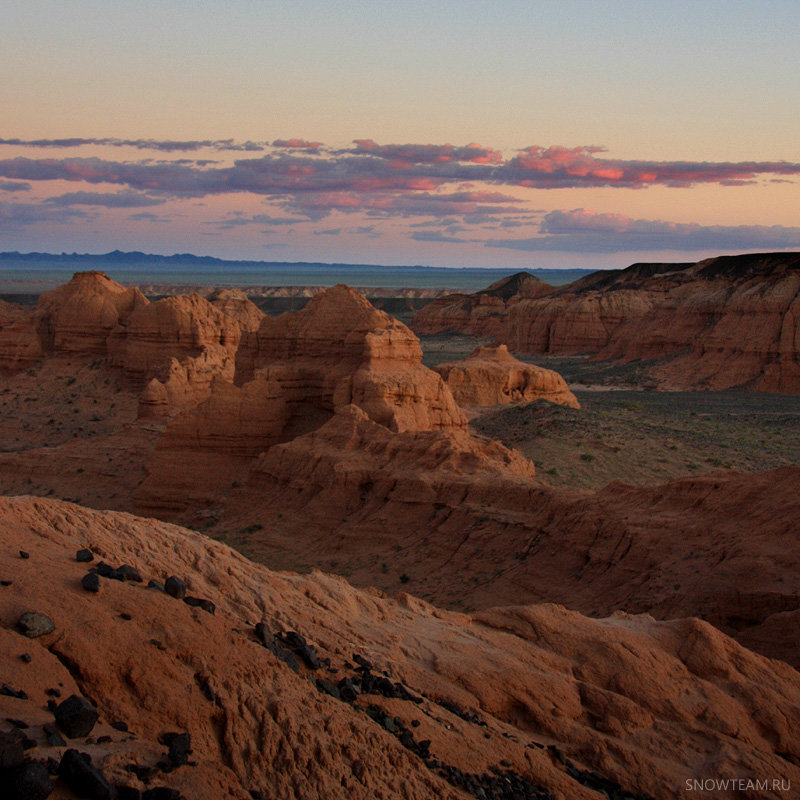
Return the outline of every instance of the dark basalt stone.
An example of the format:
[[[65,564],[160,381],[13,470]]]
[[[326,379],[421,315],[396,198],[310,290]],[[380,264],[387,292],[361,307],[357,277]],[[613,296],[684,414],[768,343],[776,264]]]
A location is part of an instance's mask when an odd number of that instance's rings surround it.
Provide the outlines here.
[[[142,796],[143,800],[185,800],[184,796],[176,789],[165,787],[155,787],[145,791]]]
[[[119,784],[115,784],[114,788],[115,788],[117,795],[117,800],[141,800],[142,792],[138,789],[129,785]]]
[[[0,770],[10,769],[24,765],[25,757],[20,737],[11,733],[4,732],[0,732]]]
[[[119,575],[117,570],[105,562],[102,561],[98,563],[95,569],[100,576],[112,579],[121,580],[121,576]]]
[[[115,796],[115,790],[98,769],[93,766],[90,755],[69,748],[63,755],[58,770],[59,776],[72,792],[80,797],[92,800],[112,800]]]
[[[320,662],[315,648],[311,645],[309,645],[304,637],[295,631],[291,631],[280,636],[282,643],[293,651],[309,669],[316,670],[320,668]]]
[[[64,746],[67,744],[65,739],[64,739],[53,724],[44,724],[43,730],[47,744],[52,747],[59,747]]]
[[[51,618],[44,614],[36,612],[25,612],[19,619],[17,623],[17,628],[26,636],[30,638],[36,638],[50,633],[55,630],[55,625]]]
[[[19,554],[20,558],[26,560],[30,558],[30,554],[26,551],[22,550],[19,550]]]
[[[187,588],[185,582],[176,576],[169,576],[165,582],[164,589],[169,595],[177,599],[183,599],[186,595]]]
[[[164,592],[165,590],[164,585],[154,580],[150,580],[147,585],[147,589],[154,589],[158,591]]]
[[[350,703],[354,702],[359,693],[352,680],[348,678],[343,678],[337,685],[340,697],[344,701]]]
[[[94,560],[94,555],[91,550],[87,549],[79,549],[76,554],[76,561],[84,563],[90,562]]]
[[[215,614],[215,605],[211,600],[190,596],[183,597],[183,599],[186,604],[193,607],[199,607],[203,610],[211,614]]]
[[[72,695],[56,707],[54,714],[59,728],[70,738],[78,738],[88,736],[98,720],[99,713],[90,702],[83,697]]]
[[[358,664],[360,668],[367,671],[371,671],[373,668],[373,664],[365,658],[359,654],[355,654],[352,659]]]
[[[168,756],[169,760],[173,766],[177,767],[188,763],[189,756],[192,752],[191,747],[191,739],[188,733],[169,732],[161,735],[159,741],[168,747]]]
[[[117,573],[121,576],[122,580],[140,583],[143,581],[141,575],[137,569],[130,565],[124,564],[117,568]]]
[[[3,683],[0,687],[0,695],[12,697],[18,699],[26,700],[28,697],[27,693],[23,690],[17,690],[7,684]]]
[[[315,681],[316,688],[321,692],[329,695],[338,700],[342,699],[338,687],[326,680],[318,677]]]
[[[100,579],[97,573],[90,572],[82,577],[81,583],[82,587],[87,591],[94,593],[99,592],[100,586]]]
[[[43,800],[49,796],[54,788],[46,766],[39,762],[30,762],[15,768],[2,778],[3,783],[7,788],[3,795],[10,800]]]

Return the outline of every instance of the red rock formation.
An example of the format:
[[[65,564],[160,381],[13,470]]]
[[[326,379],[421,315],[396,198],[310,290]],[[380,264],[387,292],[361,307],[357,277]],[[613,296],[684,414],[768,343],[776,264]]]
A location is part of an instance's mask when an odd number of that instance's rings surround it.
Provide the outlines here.
[[[0,590],[0,672],[4,682],[27,698],[0,695],[0,717],[23,720],[36,746],[28,756],[60,758],[64,749],[46,744],[41,726],[54,720],[46,708],[48,687],[90,698],[100,715],[89,742],[70,740],[69,745],[88,752],[108,780],[137,788],[172,787],[189,797],[248,799],[253,791],[270,798],[326,797],[458,800],[473,795],[457,787],[460,771],[485,781],[499,773],[498,786],[527,780],[525,794],[539,787],[553,798],[587,800],[600,796],[591,783],[606,780],[606,790],[672,800],[689,779],[740,778],[800,782],[800,676],[790,667],[752,654],[706,624],[693,619],[665,622],[622,614],[595,621],[556,606],[497,608],[472,617],[439,610],[406,594],[394,600],[353,589],[341,579],[317,573],[307,576],[273,573],[193,531],[122,514],[95,512],[54,500],[0,499],[5,548],[0,553],[0,574],[13,577],[13,584]],[[297,673],[258,642],[253,628],[261,621],[269,634],[299,631],[331,667],[299,665]],[[346,676],[365,686],[352,665],[354,653],[391,674],[392,698],[369,692],[337,700],[324,691]],[[166,732],[189,733],[192,762],[142,780],[126,766],[155,767],[168,749],[158,741]],[[140,571],[143,584],[101,578],[97,595],[80,588],[82,575],[101,559],[114,566],[126,563]],[[173,575],[186,580],[189,594],[216,604],[214,615],[144,585]],[[56,630],[32,640],[12,630],[25,610],[50,616]],[[75,563],[75,552],[89,547],[96,556],[92,565]],[[424,739],[437,766],[416,753]],[[404,700],[396,681],[420,702]],[[134,736],[110,726],[123,721]],[[31,554],[26,561],[15,555],[20,548]],[[68,796],[60,782],[53,796]],[[759,797],[786,796],[770,789]]]
[[[653,375],[664,388],[705,388],[718,390],[736,387],[775,392],[800,393],[800,255],[794,253],[715,257],[692,265],[635,265],[624,271],[589,276],[544,298],[522,301],[510,307],[504,339],[512,350],[523,352],[571,353],[590,352],[598,359],[668,359],[651,370]]]
[[[107,340],[112,330],[125,321],[135,310],[147,305],[147,301],[138,289],[125,287],[108,278],[103,272],[77,272],[69,283],[41,296],[34,310],[14,320],[0,331],[0,369],[13,372],[28,367],[46,355],[93,356],[105,356],[107,347]]]
[[[180,360],[199,356],[204,352],[215,352],[221,357],[234,355],[242,333],[239,323],[198,294],[169,297],[139,308],[128,319],[126,325],[115,330],[109,342],[109,353],[112,365],[122,368],[128,379],[135,383],[140,382],[158,368],[169,364],[172,358]]]
[[[228,316],[232,317],[238,321],[243,331],[256,331],[263,320],[264,315],[255,304],[250,301],[245,293],[237,289],[217,289],[205,297],[211,304]]]
[[[460,361],[439,364],[433,368],[443,377],[458,403],[463,406],[489,406],[503,404],[529,402],[541,399],[575,408],[581,407],[564,380],[557,372],[520,361],[512,356],[504,344],[493,347],[479,347],[467,358]]]
[[[236,353],[236,386],[221,379],[215,382],[209,399],[171,422],[148,469],[149,476],[140,489],[138,508],[152,513],[167,514],[200,506],[218,505],[219,494],[245,478],[249,461],[261,451],[320,427],[341,408],[354,404],[371,419],[392,431],[462,430],[467,422],[440,376],[422,366],[419,340],[402,324],[371,306],[361,294],[341,285],[316,295],[303,311],[274,318],[264,317],[257,331],[247,335]],[[154,405],[162,401],[151,386],[146,393]]]
[[[36,309],[44,351],[59,354],[92,355],[105,355],[108,336],[120,324],[125,322],[134,312],[147,306],[148,302],[138,289],[125,287],[117,283],[101,272],[84,272],[75,274],[69,283],[41,296]]]
[[[419,335],[430,335],[446,332],[454,332],[481,337],[501,337],[505,329],[505,319],[510,306],[524,299],[531,299],[548,294],[553,288],[530,273],[521,272],[501,279],[481,292],[470,294],[454,294],[439,298],[426,305],[413,319],[409,326]]]
[[[699,615],[738,638],[775,616],[800,607],[799,550],[794,534],[800,515],[800,467],[754,475],[727,473],[677,480],[659,487],[637,487],[616,483],[597,493],[560,490],[536,481],[528,461],[494,442],[432,434],[391,435],[354,410],[346,410],[314,433],[271,448],[252,467],[248,484],[230,495],[217,529],[255,532],[237,537],[237,546],[255,558],[290,569],[308,563],[308,552],[329,569],[346,563],[348,575],[356,584],[398,590],[402,573],[411,576],[413,592],[442,605],[463,608],[552,600],[586,613],[604,615],[619,609],[650,613],[662,618]],[[765,654],[783,657],[800,666],[796,639],[769,639],[768,632],[751,640]]]
[[[515,352],[561,354],[589,353],[601,360],[662,360],[649,371],[663,389],[722,389],[739,388],[788,393],[800,393],[800,255],[794,252],[715,257],[695,264],[636,264],[626,269],[595,273],[567,286],[525,294],[525,289],[499,301],[487,292],[470,295],[455,295],[432,302],[413,319],[410,326],[420,335],[446,331],[477,336],[492,336]]]
[[[244,295],[226,290],[213,293],[209,300],[195,294],[165,298],[139,310],[131,316],[126,325],[115,330],[109,341],[110,362],[124,370],[126,377],[135,385],[141,385],[148,380],[140,399],[140,417],[169,417],[184,408],[192,407],[209,396],[214,379],[220,377],[230,381],[234,373],[234,357],[243,333],[256,329],[264,316]]]

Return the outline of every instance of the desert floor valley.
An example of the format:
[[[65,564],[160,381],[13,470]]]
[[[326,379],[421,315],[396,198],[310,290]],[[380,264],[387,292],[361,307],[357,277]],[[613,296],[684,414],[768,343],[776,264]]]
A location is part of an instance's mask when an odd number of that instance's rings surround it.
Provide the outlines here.
[[[533,272],[506,270],[484,288],[307,286],[217,286],[118,281],[112,268],[81,271],[47,292],[5,281],[0,311],[0,796],[9,798],[286,799],[614,800],[793,797],[800,782],[800,253],[766,252],[679,263],[639,263],[552,285]]]

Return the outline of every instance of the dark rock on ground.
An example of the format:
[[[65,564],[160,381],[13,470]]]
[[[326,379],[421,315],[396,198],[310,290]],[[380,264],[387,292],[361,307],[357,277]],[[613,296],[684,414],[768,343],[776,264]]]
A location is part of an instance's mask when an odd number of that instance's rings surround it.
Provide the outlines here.
[[[166,787],[155,787],[145,791],[142,796],[143,800],[184,800],[184,797],[178,790]]]
[[[95,569],[100,576],[112,579],[121,580],[122,579],[117,570],[106,562],[100,561]]]
[[[315,681],[316,688],[321,692],[331,696],[338,700],[342,699],[340,692],[337,686],[326,680],[318,677]]]
[[[142,792],[138,789],[129,785],[119,784],[115,784],[115,788],[117,795],[117,800],[141,800]]]
[[[87,736],[91,731],[96,723],[99,716],[98,712],[90,702],[84,698],[76,695],[72,695],[56,707],[54,714],[58,725],[69,738],[78,738]]]
[[[17,628],[25,635],[30,638],[35,638],[50,633],[55,629],[55,625],[51,618],[44,614],[36,612],[25,612],[19,619],[17,623]]]
[[[7,775],[0,778],[7,788],[3,795],[8,800],[43,800],[49,796],[53,790],[53,785],[45,765],[39,762],[30,762],[9,771]]]
[[[0,687],[0,695],[2,695],[24,700],[28,699],[27,693],[23,690],[17,690],[7,684],[3,683]]]
[[[80,797],[92,800],[110,800],[115,797],[115,791],[111,785],[97,768],[93,766],[90,755],[69,748],[63,755],[59,766],[58,775],[71,790]]]
[[[165,589],[164,585],[154,580],[149,580],[147,586],[148,589],[155,589],[164,593]]]
[[[43,730],[47,744],[52,747],[58,747],[65,746],[66,742],[53,724],[44,724]]]
[[[341,699],[350,703],[354,702],[359,693],[352,680],[348,678],[343,678],[337,685],[337,686]]]
[[[187,588],[185,582],[181,579],[175,576],[169,576],[165,582],[164,589],[169,595],[178,599],[183,599],[186,595]]]
[[[19,737],[7,732],[0,732],[0,770],[11,769],[22,765],[25,760],[24,752]]]
[[[291,631],[281,635],[280,639],[283,644],[291,649],[302,661],[309,669],[315,670],[320,668],[320,662],[315,648],[307,643],[306,639],[300,634],[295,631]]]
[[[95,593],[99,592],[100,586],[100,580],[98,574],[90,572],[83,576],[81,583],[82,587],[87,591]]]
[[[191,596],[184,596],[183,601],[188,605],[194,607],[198,607],[214,615],[216,607],[212,601]]]
[[[169,732],[162,735],[159,739],[161,743],[167,746],[169,750],[168,757],[173,766],[180,766],[188,763],[189,756],[192,752],[191,747],[191,739],[188,733]]]
[[[21,559],[29,559],[31,555],[27,552],[23,550],[19,550],[19,555]]]
[[[94,555],[91,550],[87,549],[82,549],[77,551],[76,556],[76,561],[85,563],[93,561]]]
[[[121,576],[123,580],[140,583],[143,581],[141,575],[137,569],[130,565],[124,564],[117,568],[117,573]]]

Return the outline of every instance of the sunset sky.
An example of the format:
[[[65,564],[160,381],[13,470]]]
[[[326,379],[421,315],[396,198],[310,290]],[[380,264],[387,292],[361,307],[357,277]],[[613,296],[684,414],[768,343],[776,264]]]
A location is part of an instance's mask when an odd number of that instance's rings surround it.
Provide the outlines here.
[[[800,4],[793,2],[523,2],[515,0],[439,2],[248,2],[29,2],[4,6],[0,55],[0,250],[100,253],[115,249],[161,253],[188,252],[243,259],[514,267],[612,267],[640,260],[692,260],[723,252],[800,249],[800,82],[797,75]]]

